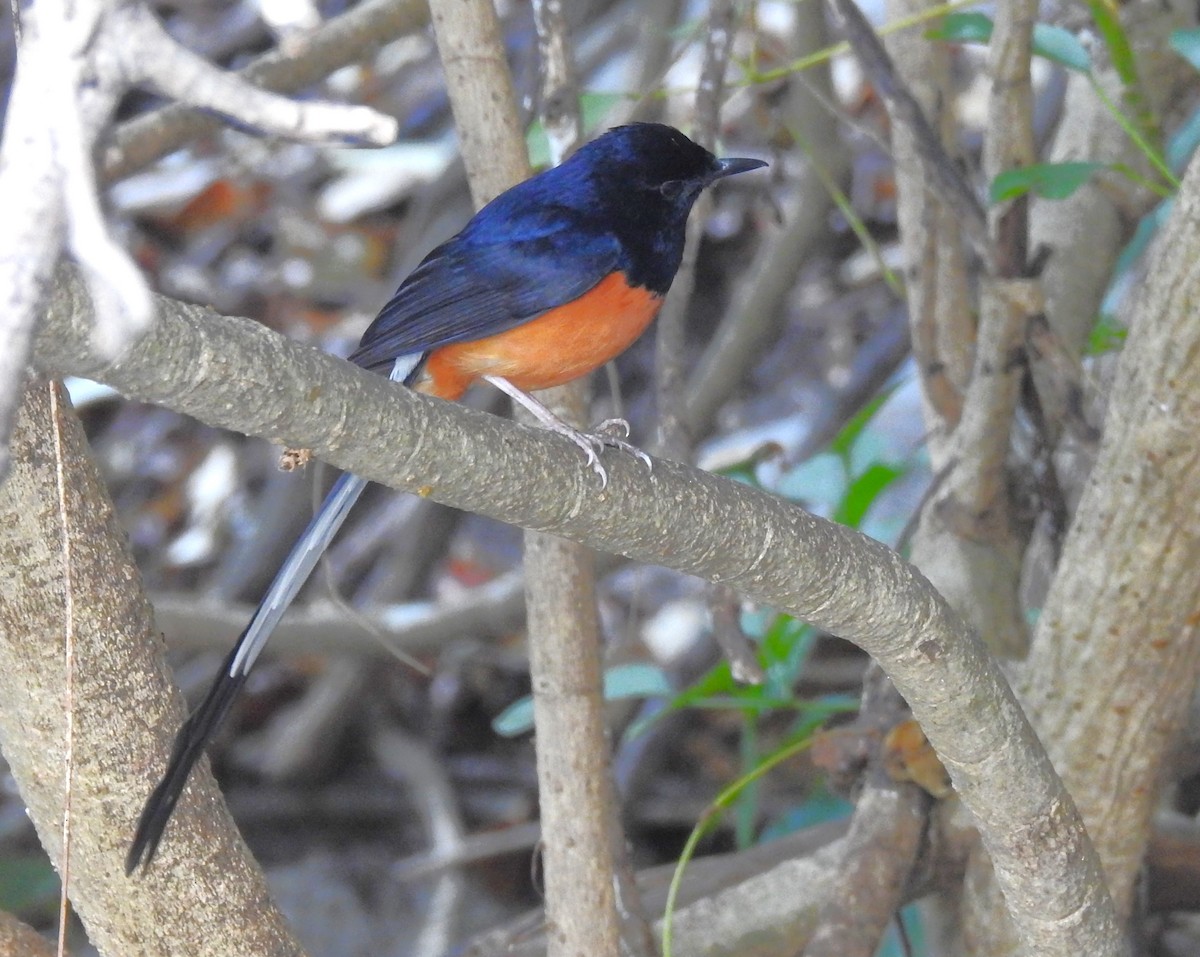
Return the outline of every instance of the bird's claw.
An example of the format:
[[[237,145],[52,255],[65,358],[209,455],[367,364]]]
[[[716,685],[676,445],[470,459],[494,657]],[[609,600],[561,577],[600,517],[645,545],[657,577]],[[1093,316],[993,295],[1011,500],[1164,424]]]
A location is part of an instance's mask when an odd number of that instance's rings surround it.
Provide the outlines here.
[[[615,438],[621,440],[627,439],[631,433],[631,428],[629,422],[622,418],[610,418],[602,421],[595,427],[594,433],[601,438]]]
[[[648,471],[652,471],[653,466],[650,456],[638,447],[626,441],[631,431],[629,422],[622,418],[611,418],[602,421],[595,429],[595,434],[600,438],[602,443],[631,455],[638,459],[644,464]]]
[[[585,453],[587,466],[591,468],[600,479],[602,492],[608,485],[608,474],[600,459],[605,446],[614,448],[636,457],[644,463],[648,470],[652,468],[652,461],[646,453],[626,440],[630,432],[629,423],[623,419],[615,418],[603,420],[592,432],[577,432],[570,436],[575,443]]]

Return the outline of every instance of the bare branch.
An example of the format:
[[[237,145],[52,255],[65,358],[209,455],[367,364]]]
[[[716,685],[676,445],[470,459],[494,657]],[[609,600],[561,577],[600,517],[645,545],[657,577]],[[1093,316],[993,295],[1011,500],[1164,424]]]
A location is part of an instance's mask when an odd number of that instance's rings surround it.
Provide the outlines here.
[[[396,138],[397,120],[368,107],[316,102],[300,102],[260,89],[234,74],[216,67],[175,41],[148,10],[137,6],[127,22],[130,31],[123,49],[130,77],[151,84],[169,96],[195,107],[212,110],[262,131],[291,138],[312,140],[349,139],[383,146]]]
[[[960,226],[982,261],[990,266],[993,261],[993,254],[986,227],[986,218],[980,202],[958,169],[951,161],[919,103],[896,72],[891,60],[877,35],[853,0],[833,0],[833,6],[856,54],[875,87],[886,102],[893,122],[904,125],[913,136],[918,154],[924,164],[926,174],[946,201],[954,208],[960,218]]]
[[[694,437],[689,433],[684,410],[687,319],[695,281],[695,266],[704,223],[712,207],[711,197],[706,193],[697,202],[689,219],[684,257],[657,321],[655,366],[658,431],[656,446],[660,454],[685,462],[690,458]],[[733,0],[711,0],[708,13],[701,75],[696,97],[693,139],[711,151],[715,149],[726,72],[737,21]]]
[[[889,762],[902,761],[899,770],[908,771],[902,762],[909,756],[890,752],[888,740],[898,726],[913,725],[904,702],[878,667],[872,663],[865,674],[861,712],[851,725],[836,727],[832,735],[847,734],[866,745],[866,763],[846,844],[846,855],[821,910],[819,925],[804,952],[804,957],[871,957],[877,952],[886,929],[904,903],[905,889],[912,885],[919,851],[926,832],[931,801],[917,784],[899,783],[897,771]]]
[[[51,1],[26,10],[23,37],[0,153],[0,203],[11,226],[0,240],[0,286],[7,296],[0,318],[0,474],[8,468],[7,440],[24,367],[29,358],[36,311],[55,262],[65,249],[81,264],[96,306],[96,339],[101,351],[113,356],[152,320],[152,302],[148,287],[130,258],[110,235],[101,211],[92,159],[96,145],[128,85],[149,77],[165,89],[255,126],[296,134],[323,136],[336,131],[381,142],[395,133],[395,121],[367,108],[295,103],[262,92],[203,61],[171,40],[149,11],[139,3],[97,0]]]
[[[769,494],[674,462],[657,461],[651,473],[630,457],[611,457],[609,489],[599,492],[573,446],[550,434],[418,395],[247,322],[159,300],[160,321],[117,362],[107,362],[88,345],[86,330],[91,314],[76,277],[64,271],[38,342],[38,359],[47,369],[92,377],[144,401],[161,403],[211,423],[301,447],[370,480],[413,491],[421,489],[438,501],[737,587],[744,594],[860,644],[876,658],[904,696],[951,775],[959,795],[975,817],[1022,936],[1039,954],[1121,954],[1121,939],[1096,858],[1076,811],[994,660],[921,575],[890,549],[850,529],[827,523]]]
[[[427,20],[427,6],[420,0],[369,0],[322,25],[303,37],[293,38],[286,49],[281,48],[265,53],[238,72],[237,76],[260,89],[284,93],[295,92],[317,83],[341,67],[360,61],[386,43],[420,28]],[[185,103],[176,103],[133,119],[117,128],[102,150],[102,177],[108,182],[125,177],[191,141],[221,128],[222,120]]]
[[[849,155],[839,134],[829,67],[826,62],[788,84],[779,104],[778,122],[783,132],[806,144],[808,158],[783,202],[781,227],[764,226],[764,239],[722,322],[687,380],[684,428],[694,439],[707,434],[722,403],[740,384],[789,315],[784,305],[801,266],[828,233],[829,213],[833,204],[826,182],[840,183],[849,171]],[[796,59],[829,45],[825,13],[820,4],[803,3],[796,5],[792,47],[787,56]]]
[[[451,637],[464,634],[501,635],[523,621],[524,576],[517,571],[472,589],[462,601],[443,607],[427,603],[413,603],[372,609],[366,613],[372,626],[370,630],[348,619],[343,609],[331,602],[320,602],[284,617],[276,632],[282,640],[272,646],[282,654],[324,654],[375,655],[382,649],[406,653],[433,650]],[[227,649],[229,637],[236,634],[253,612],[253,607],[225,602],[205,601],[168,593],[153,596],[157,620],[172,647],[197,650]]]

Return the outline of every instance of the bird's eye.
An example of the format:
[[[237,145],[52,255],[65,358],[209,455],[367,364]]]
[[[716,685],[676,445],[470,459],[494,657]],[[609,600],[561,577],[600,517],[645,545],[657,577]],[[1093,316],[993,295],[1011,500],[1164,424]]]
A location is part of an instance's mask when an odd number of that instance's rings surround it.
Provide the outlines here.
[[[667,180],[658,185],[658,190],[666,199],[675,199],[680,195],[684,187],[684,182],[681,180]]]

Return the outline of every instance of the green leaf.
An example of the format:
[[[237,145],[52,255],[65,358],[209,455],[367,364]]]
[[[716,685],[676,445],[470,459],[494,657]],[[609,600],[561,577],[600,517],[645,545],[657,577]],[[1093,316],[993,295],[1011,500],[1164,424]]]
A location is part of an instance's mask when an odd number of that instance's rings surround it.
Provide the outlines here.
[[[925,34],[927,38],[959,43],[978,43],[985,44],[990,42],[993,30],[993,20],[985,14],[976,12],[949,13],[935,26],[928,30]]]
[[[1033,28],[1032,45],[1034,53],[1073,71],[1086,73],[1091,71],[1090,57],[1086,49],[1074,34],[1063,28],[1038,22]],[[931,39],[940,39],[948,42],[988,44],[991,40],[994,28],[993,20],[985,14],[975,12],[949,14],[944,17],[940,25],[928,31],[925,35]]]
[[[611,701],[631,698],[654,697],[663,697],[671,695],[674,691],[661,666],[645,662],[634,662],[612,667],[606,670],[604,677],[604,700]]]
[[[1033,28],[1032,43],[1033,53],[1075,72],[1090,73],[1092,66],[1089,53],[1075,34],[1064,28],[1042,23],[1036,23]]]
[[[492,726],[494,732],[502,737],[516,737],[532,730],[534,726],[534,718],[533,701],[531,696],[523,696],[512,703],[493,719]]]
[[[1139,221],[1133,236],[1119,254],[1111,272],[1111,280],[1099,307],[1100,315],[1111,317],[1118,312],[1121,302],[1134,282],[1133,273],[1170,215],[1175,201],[1168,199],[1160,203]],[[1116,325],[1115,320],[1110,320],[1111,324]]]
[[[1173,133],[1166,147],[1166,160],[1171,169],[1177,171],[1183,170],[1200,144],[1200,109],[1193,111],[1188,117]]]
[[[647,663],[631,663],[612,667],[605,672],[603,694],[606,701],[634,698],[666,697],[674,692],[663,671],[659,666]],[[514,737],[532,730],[534,726],[533,700],[531,696],[523,696],[502,711],[492,722],[493,730],[502,737]]]
[[[626,98],[624,94],[607,92],[585,92],[580,95],[580,108],[584,133],[588,134],[600,124],[617,103],[621,102]],[[535,120],[530,126],[526,138],[530,165],[536,169],[551,165],[551,154],[549,141],[544,128],[540,120]]]
[[[1179,29],[1172,32],[1169,38],[1169,43],[1172,49],[1181,56],[1194,68],[1200,71],[1200,27],[1195,28]]]
[[[1113,317],[1105,315],[1101,315],[1089,334],[1089,341],[1086,348],[1086,354],[1090,356],[1101,355],[1119,348],[1125,341],[1128,331],[1125,327],[1118,325]]]
[[[897,385],[894,384],[882,390],[850,419],[830,444],[830,450],[848,464],[853,446],[881,407],[891,397]]]
[[[848,490],[834,517],[834,521],[857,529],[871,506],[885,488],[905,473],[904,469],[881,463],[874,463],[852,481]]]
[[[1065,162],[1061,163],[1041,163],[1002,172],[993,180],[990,191],[990,200],[993,204],[1016,198],[1028,192],[1032,192],[1041,197],[1054,200],[1060,200],[1069,197],[1083,185],[1097,172],[1107,168],[1106,164],[1095,162]]]
[[[1111,4],[1105,0],[1088,0],[1088,5],[1097,28],[1103,39],[1108,50],[1110,59],[1122,82],[1127,87],[1135,87],[1138,81],[1136,60],[1123,25],[1116,13],[1116,4]]]

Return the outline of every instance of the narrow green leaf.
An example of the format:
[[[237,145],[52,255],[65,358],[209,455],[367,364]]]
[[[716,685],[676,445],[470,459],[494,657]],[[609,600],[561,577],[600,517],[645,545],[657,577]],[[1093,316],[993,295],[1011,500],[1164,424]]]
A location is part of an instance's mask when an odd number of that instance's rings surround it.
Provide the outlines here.
[[[604,677],[604,700],[609,701],[641,697],[663,697],[671,695],[675,692],[660,666],[645,662],[634,662],[613,667],[606,670]]]
[[[1041,163],[1002,172],[994,178],[990,191],[990,200],[993,204],[1003,202],[1030,192],[1047,199],[1060,200],[1069,197],[1091,178],[1096,172],[1107,168],[1105,164],[1094,162],[1065,162],[1061,163]]]
[[[1111,280],[1099,307],[1100,315],[1113,316],[1118,312],[1121,302],[1134,283],[1133,273],[1170,215],[1175,203],[1171,198],[1160,203],[1139,221],[1133,236],[1119,254],[1111,272]]]
[[[531,696],[523,696],[512,703],[493,719],[492,726],[494,732],[502,737],[516,737],[532,730],[534,726],[533,700]]]
[[[1172,171],[1179,171],[1183,170],[1200,144],[1200,109],[1193,111],[1183,123],[1175,130],[1167,144],[1165,158]]]
[[[1089,334],[1089,341],[1086,348],[1086,354],[1090,356],[1098,356],[1119,348],[1125,341],[1128,331],[1125,327],[1118,325],[1113,317],[1106,315],[1101,315]]]
[[[857,528],[871,506],[882,491],[899,477],[906,473],[904,469],[881,463],[875,463],[853,480],[843,501],[839,506],[834,518],[838,523]]]
[[[1033,28],[1032,45],[1034,53],[1075,72],[1089,73],[1092,66],[1089,53],[1075,34],[1064,28],[1038,22]]]
[[[985,14],[976,12],[949,13],[935,26],[926,31],[926,38],[958,43],[989,43],[993,30],[993,20]]]
[[[605,701],[642,697],[668,697],[673,691],[663,671],[659,666],[647,663],[631,663],[610,668],[605,672],[603,693]],[[514,737],[533,730],[534,724],[533,700],[531,696],[523,696],[502,711],[492,722],[493,729],[499,736]]]
[[[1172,49],[1186,60],[1194,68],[1200,71],[1200,27],[1175,30],[1170,34],[1169,43]]]
[[[840,431],[830,444],[830,450],[848,464],[853,446],[882,406],[895,391],[896,383],[883,389],[854,415]]]
[[[1038,22],[1033,28],[1032,45],[1034,53],[1073,71],[1087,73],[1091,68],[1090,57],[1086,49],[1074,34],[1063,28]],[[940,39],[948,42],[988,44],[991,40],[994,28],[993,20],[985,14],[975,12],[949,14],[935,27],[926,32],[926,36],[931,39]]]
[[[1115,5],[1103,0],[1088,0],[1088,5],[1097,28],[1108,50],[1109,57],[1123,84],[1127,87],[1136,87],[1138,80],[1136,60],[1128,37],[1117,13]]]

